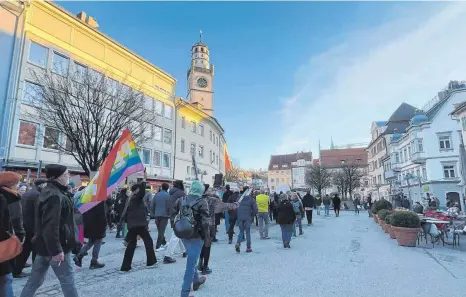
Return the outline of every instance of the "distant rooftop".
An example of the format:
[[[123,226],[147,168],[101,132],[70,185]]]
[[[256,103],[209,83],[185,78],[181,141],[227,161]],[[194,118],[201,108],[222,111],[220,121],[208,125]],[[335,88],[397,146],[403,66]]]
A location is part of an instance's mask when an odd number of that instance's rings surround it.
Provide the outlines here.
[[[449,97],[453,92],[462,90],[466,92],[466,81],[450,81],[446,87],[435,96],[435,97],[428,101],[428,103],[424,105],[422,109],[427,117],[431,120],[437,113],[445,103]]]

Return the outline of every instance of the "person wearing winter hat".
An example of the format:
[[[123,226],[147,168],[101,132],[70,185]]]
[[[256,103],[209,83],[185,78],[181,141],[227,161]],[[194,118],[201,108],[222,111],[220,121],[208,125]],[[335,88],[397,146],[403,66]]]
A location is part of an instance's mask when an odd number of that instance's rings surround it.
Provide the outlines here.
[[[34,236],[32,242],[37,255],[32,268],[32,273],[22,291],[21,297],[32,297],[42,284],[49,267],[51,266],[60,283],[64,297],[77,297],[78,293],[75,285],[74,268],[71,252],[78,244],[75,232],[74,209],[74,203],[73,198],[68,190],[69,178],[70,176],[66,166],[51,164],[45,166],[45,170],[47,179],[47,184],[40,194],[36,206],[36,223]]]
[[[20,197],[16,192],[18,188],[21,176],[14,172],[7,172],[0,172],[0,241],[8,240],[11,236],[7,233],[13,234],[14,230],[10,223],[11,219],[8,205],[20,202]],[[13,279],[12,275],[13,269],[14,259],[0,263],[0,296],[13,296],[13,290],[12,285]]]

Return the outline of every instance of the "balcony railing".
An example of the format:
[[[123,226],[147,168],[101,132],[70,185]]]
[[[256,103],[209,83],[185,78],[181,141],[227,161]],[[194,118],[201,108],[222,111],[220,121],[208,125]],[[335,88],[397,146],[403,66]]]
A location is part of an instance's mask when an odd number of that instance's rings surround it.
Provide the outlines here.
[[[400,171],[402,166],[401,167],[401,163],[399,162],[397,163],[393,163],[392,166],[391,165],[393,171]]]
[[[384,171],[384,176],[386,180],[388,180],[393,179],[397,177],[395,172],[393,169],[385,172]]]
[[[412,154],[411,159],[412,162],[415,163],[419,164],[420,163],[425,163],[426,159],[426,157],[425,152],[416,152]]]
[[[447,87],[442,90],[442,91],[438,92],[437,96],[436,96],[430,100],[429,101],[428,103],[424,105],[422,109],[424,112],[428,112],[431,109],[437,104],[442,101],[447,97],[454,91],[457,90],[466,89],[466,82],[464,81],[450,81],[450,82]]]

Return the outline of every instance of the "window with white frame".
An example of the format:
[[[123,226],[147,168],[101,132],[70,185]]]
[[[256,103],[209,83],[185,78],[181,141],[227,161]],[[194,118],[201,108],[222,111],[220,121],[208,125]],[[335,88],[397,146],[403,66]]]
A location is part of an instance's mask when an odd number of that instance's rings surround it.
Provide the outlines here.
[[[195,168],[193,167],[191,167],[191,176],[194,176],[195,174]]]
[[[444,178],[454,178],[456,177],[455,166],[454,164],[444,164],[443,166]]]
[[[161,116],[163,113],[163,103],[161,101],[157,100],[155,100],[155,113]]]
[[[74,68],[73,79],[78,82],[83,83],[84,83],[88,69],[87,66],[84,65],[77,62],[74,62]]]
[[[417,151],[419,152],[423,152],[423,139],[417,139]]]
[[[48,48],[45,47],[35,42],[31,41],[29,51],[28,61],[31,62],[36,65],[41,67],[46,68],[47,64]]]
[[[212,150],[210,150],[209,153],[209,159],[211,162],[212,158]]]
[[[43,148],[57,150],[58,148],[58,143],[60,143],[60,134],[59,130],[48,127],[45,127],[44,134]]]
[[[204,158],[204,147],[200,145],[199,144],[198,150],[198,154],[200,158]]]
[[[166,144],[170,144],[171,146],[172,142],[172,130],[168,129],[165,128],[164,135],[164,143]]]
[[[153,166],[160,167],[161,165],[161,152],[159,151],[153,151]]]
[[[185,140],[183,139],[181,139],[180,146],[180,150],[183,154],[185,151]]]
[[[24,104],[37,105],[41,105],[43,101],[42,92],[43,92],[42,87],[41,85],[27,81],[25,81],[24,85],[23,96],[23,100],[22,100]]]
[[[403,149],[403,157],[405,162],[409,161],[408,160],[408,158],[407,149],[405,149],[407,148]]]
[[[400,163],[400,158],[399,153],[395,153],[395,163]]]
[[[172,111],[173,109],[171,105],[165,105],[165,118],[170,119],[172,119]]]
[[[196,124],[193,120],[192,122],[191,120],[190,125],[191,132],[196,133]]]
[[[216,140],[216,145],[219,146],[219,139],[217,135]]]
[[[210,141],[212,141],[212,130],[208,131],[210,132]]]
[[[191,143],[190,148],[190,153],[191,155],[195,155],[196,151],[196,145],[195,143]]]
[[[162,127],[154,125],[154,140],[158,141],[162,141],[162,136],[163,132],[161,131],[163,131]]]
[[[189,174],[190,174],[190,166],[187,166],[187,170],[186,173]]]
[[[216,155],[216,163],[218,166],[219,162],[219,157],[220,156]]]
[[[151,155],[151,151],[152,150],[143,148],[144,149],[140,149],[139,151],[141,158],[142,163],[146,165],[150,165]]]
[[[69,63],[69,58],[63,55],[56,52],[54,52],[52,63],[52,72],[59,75],[66,76],[68,75]]]
[[[184,128],[185,128],[186,124],[186,121],[184,115],[181,119],[181,127]]]
[[[149,124],[144,127],[147,129],[144,129],[143,133],[144,139],[145,137],[147,141],[148,139],[152,138],[152,128],[150,124]],[[141,129],[143,127],[142,123],[141,125]]]
[[[166,151],[163,155],[163,166],[164,168],[168,168],[172,167],[169,165],[171,165],[170,158],[170,153],[166,153]]]
[[[427,181],[427,172],[425,167],[423,167],[422,170],[422,179],[425,181]]]
[[[439,138],[439,146],[440,150],[447,150],[452,148],[452,142],[451,135],[439,135],[438,140]]]
[[[204,136],[204,126],[200,124],[198,125],[199,131],[199,135]]]
[[[19,130],[17,143],[21,145],[31,146],[35,146],[36,144],[36,140],[38,125],[34,123],[24,121],[20,121],[19,126]]]

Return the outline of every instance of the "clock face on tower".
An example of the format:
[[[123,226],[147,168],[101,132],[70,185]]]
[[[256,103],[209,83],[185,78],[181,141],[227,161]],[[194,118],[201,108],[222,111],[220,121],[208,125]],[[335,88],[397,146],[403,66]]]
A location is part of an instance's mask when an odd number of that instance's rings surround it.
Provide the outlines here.
[[[208,84],[208,82],[206,78],[205,77],[201,77],[197,79],[197,85],[202,88],[206,88]]]

